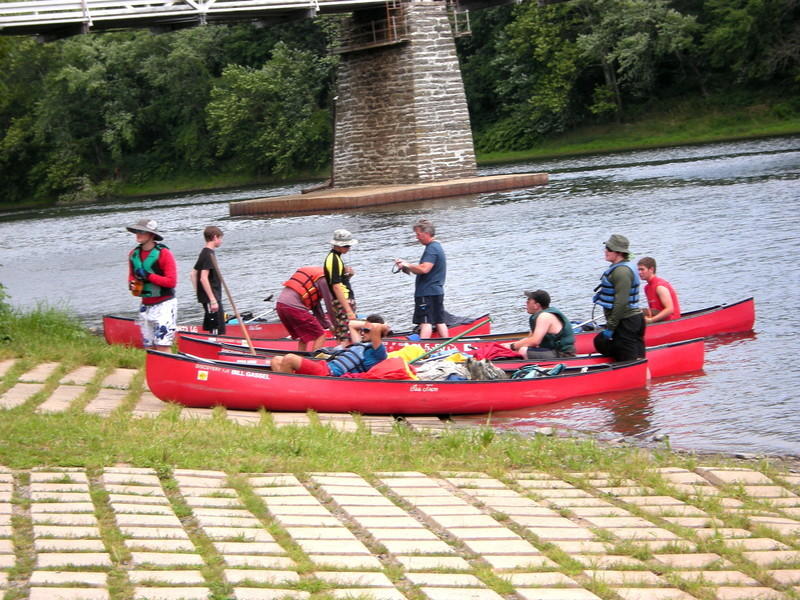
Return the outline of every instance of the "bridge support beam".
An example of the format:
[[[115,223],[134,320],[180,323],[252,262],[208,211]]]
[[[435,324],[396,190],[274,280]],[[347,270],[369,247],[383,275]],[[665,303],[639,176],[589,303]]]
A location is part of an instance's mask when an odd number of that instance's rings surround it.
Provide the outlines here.
[[[445,1],[416,0],[404,4],[406,25],[403,42],[342,53],[338,74],[333,167],[333,183],[336,187],[420,183],[474,176],[476,165],[467,104],[452,32]],[[351,27],[358,27],[358,13],[355,13]]]

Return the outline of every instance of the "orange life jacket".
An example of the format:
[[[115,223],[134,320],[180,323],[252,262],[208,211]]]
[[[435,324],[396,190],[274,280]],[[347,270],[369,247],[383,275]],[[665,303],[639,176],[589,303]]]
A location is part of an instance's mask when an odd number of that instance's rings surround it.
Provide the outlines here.
[[[283,285],[297,292],[306,308],[312,309],[321,301],[321,295],[316,285],[317,281],[324,276],[323,268],[315,266],[305,266],[298,269]]]

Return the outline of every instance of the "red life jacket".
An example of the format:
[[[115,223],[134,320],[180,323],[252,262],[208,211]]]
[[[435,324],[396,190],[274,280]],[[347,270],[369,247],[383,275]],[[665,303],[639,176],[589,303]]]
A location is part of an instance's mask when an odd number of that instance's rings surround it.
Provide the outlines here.
[[[315,266],[305,266],[298,269],[283,285],[295,291],[300,297],[304,305],[309,309],[313,309],[321,300],[321,295],[316,285],[317,281],[324,276],[323,268]]]
[[[657,295],[657,287],[662,286],[667,288],[672,299],[673,307],[673,313],[667,316],[665,320],[670,320],[680,318],[681,314],[679,301],[675,291],[669,282],[657,276],[653,276],[648,283],[645,289],[645,293],[649,307],[654,315],[664,309],[664,307]]]

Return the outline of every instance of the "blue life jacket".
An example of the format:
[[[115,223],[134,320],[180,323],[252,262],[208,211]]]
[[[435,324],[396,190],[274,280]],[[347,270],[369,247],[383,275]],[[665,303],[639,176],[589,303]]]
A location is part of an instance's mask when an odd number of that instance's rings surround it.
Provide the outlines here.
[[[625,266],[629,268],[633,275],[633,282],[631,286],[628,305],[632,308],[638,308],[640,281],[638,269],[632,267],[629,261],[623,261],[612,265],[602,274],[601,279],[593,299],[593,303],[597,304],[606,309],[613,309],[615,296],[615,289],[613,284],[609,278],[612,272],[617,268],[621,266]]]

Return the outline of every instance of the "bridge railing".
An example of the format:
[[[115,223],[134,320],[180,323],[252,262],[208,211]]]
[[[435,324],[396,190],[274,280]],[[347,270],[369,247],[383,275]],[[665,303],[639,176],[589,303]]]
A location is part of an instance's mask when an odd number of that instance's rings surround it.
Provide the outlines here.
[[[24,34],[38,27],[83,24],[87,30],[96,24],[100,27],[131,27],[134,21],[146,26],[148,21],[161,23],[178,22],[189,19],[204,22],[206,16],[216,20],[224,20],[227,14],[233,20],[242,15],[255,16],[272,12],[309,11],[313,14],[320,12],[349,12],[360,6],[375,6],[384,4],[386,0],[25,0],[27,1],[0,2],[0,31],[13,34],[17,28]]]

